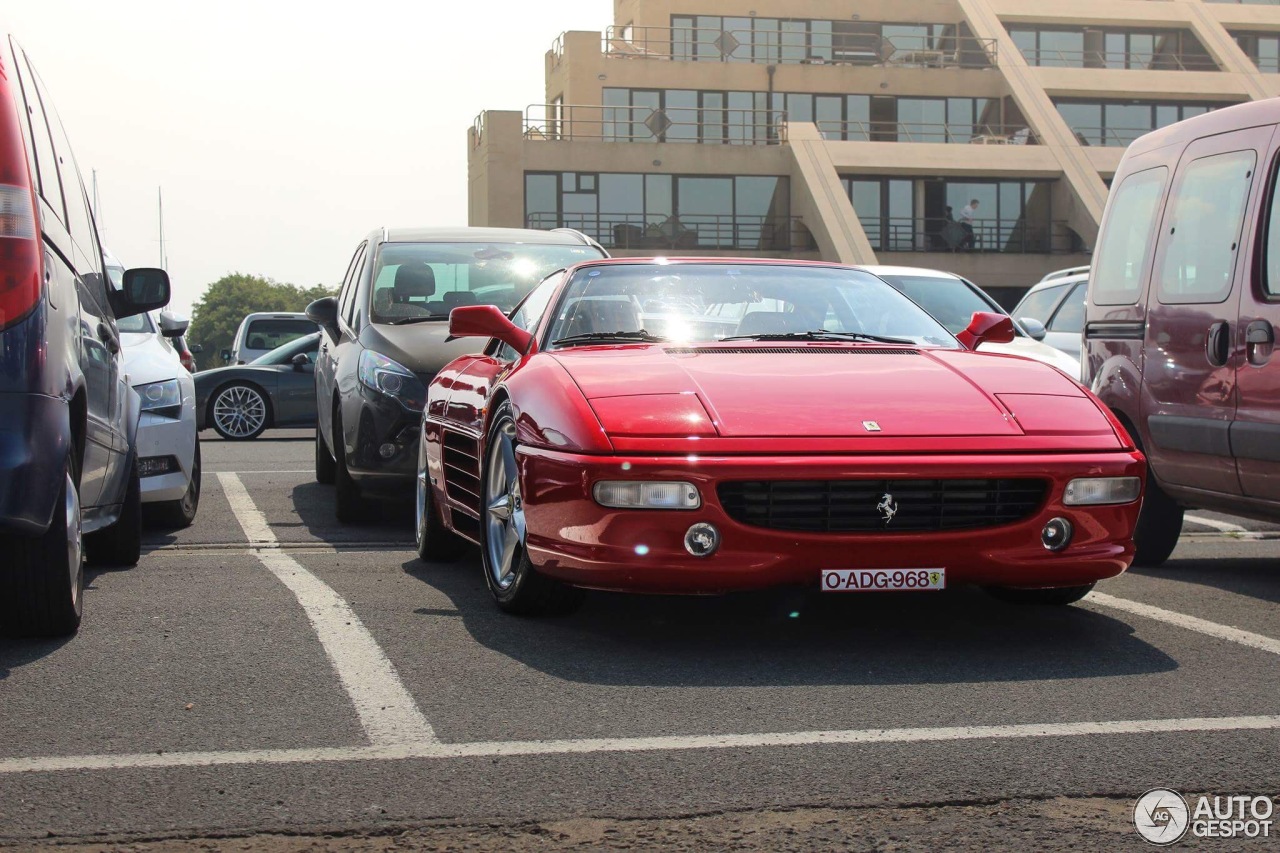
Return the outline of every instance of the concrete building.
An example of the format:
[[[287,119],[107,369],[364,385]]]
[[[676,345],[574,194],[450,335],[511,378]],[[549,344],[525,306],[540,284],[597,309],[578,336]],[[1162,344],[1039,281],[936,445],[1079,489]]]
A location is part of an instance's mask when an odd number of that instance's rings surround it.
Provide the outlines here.
[[[518,111],[485,111],[469,131],[469,199],[471,225],[579,228],[619,255],[751,254],[938,267],[968,276],[1007,301],[1048,270],[1088,263],[1111,178],[1127,143],[1147,131],[1209,109],[1280,94],[1280,0],[686,0],[614,0],[614,25],[605,32],[565,32],[546,54],[546,102]]]

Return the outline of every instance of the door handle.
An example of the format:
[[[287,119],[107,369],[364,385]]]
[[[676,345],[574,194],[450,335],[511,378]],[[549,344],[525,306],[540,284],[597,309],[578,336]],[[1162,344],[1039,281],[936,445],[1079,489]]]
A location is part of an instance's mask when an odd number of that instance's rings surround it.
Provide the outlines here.
[[[110,352],[114,354],[119,352],[119,339],[105,323],[99,323],[97,329],[99,339],[107,348]]]
[[[1260,365],[1269,360],[1274,349],[1275,339],[1275,333],[1272,324],[1265,320],[1260,319],[1252,322],[1246,327],[1246,349],[1248,362],[1253,365]]]
[[[1206,357],[1210,364],[1216,367],[1224,366],[1228,361],[1230,354],[1230,324],[1224,320],[1220,320],[1210,325],[1206,338]]]

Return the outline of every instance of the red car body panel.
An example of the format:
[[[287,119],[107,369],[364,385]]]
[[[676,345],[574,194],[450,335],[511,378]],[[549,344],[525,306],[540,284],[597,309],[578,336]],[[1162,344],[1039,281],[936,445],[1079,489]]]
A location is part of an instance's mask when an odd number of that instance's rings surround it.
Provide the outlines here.
[[[1064,507],[1063,490],[1074,477],[1145,477],[1145,461],[1125,432],[1083,386],[1047,365],[1015,357],[958,350],[850,344],[733,342],[692,347],[647,344],[587,346],[528,354],[507,364],[492,355],[466,356],[447,365],[430,385],[422,440],[433,495],[445,527],[479,542],[482,465],[489,414],[500,396],[514,407],[529,557],[542,573],[591,588],[656,592],[705,593],[796,583],[817,585],[821,569],[878,568],[946,568],[949,582],[1038,587],[1079,585],[1123,573],[1133,558],[1132,534],[1141,502],[1110,506]],[[1016,522],[973,529],[933,531],[806,532],[755,526],[733,518],[719,500],[717,486],[736,481],[895,480],[1030,477],[1048,485],[1039,506]],[[592,485],[601,479],[676,480],[696,484],[703,503],[697,510],[621,510],[602,507],[593,498]],[[693,557],[684,548],[684,534],[696,522],[712,522],[722,533],[722,545],[711,557]],[[1070,519],[1076,532],[1068,549],[1051,553],[1040,543],[1043,526],[1055,516]]]

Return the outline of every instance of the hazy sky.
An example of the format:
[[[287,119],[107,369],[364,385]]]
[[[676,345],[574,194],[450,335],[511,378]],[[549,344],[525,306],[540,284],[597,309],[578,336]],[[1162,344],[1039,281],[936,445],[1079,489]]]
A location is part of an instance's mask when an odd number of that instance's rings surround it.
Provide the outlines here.
[[[22,43],[59,109],[90,193],[92,169],[97,171],[100,227],[105,245],[128,267],[159,264],[158,186],[163,189],[165,244],[176,309],[186,312],[207,284],[233,270],[302,285],[339,284],[357,242],[374,227],[467,224],[467,128],[482,109],[521,110],[544,99],[544,55],[557,35],[566,30],[602,30],[611,22],[612,0],[446,2],[389,0],[365,4],[165,0],[11,0],[0,12],[0,24]]]

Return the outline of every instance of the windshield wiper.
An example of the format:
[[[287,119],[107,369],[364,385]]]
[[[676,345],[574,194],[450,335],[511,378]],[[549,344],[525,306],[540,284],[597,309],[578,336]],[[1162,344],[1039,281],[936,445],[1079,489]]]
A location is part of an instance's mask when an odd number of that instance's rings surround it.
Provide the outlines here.
[[[424,322],[448,320],[450,316],[446,315],[429,315],[399,318],[391,321],[390,325],[403,325]]]
[[[668,338],[650,333],[645,329],[634,331],[594,332],[574,335],[552,341],[552,346],[567,346],[603,342],[635,342],[654,343],[667,342]]]
[[[915,341],[905,339],[861,333],[838,332],[820,329],[803,332],[777,333],[766,333],[730,336],[719,341],[745,340],[772,341],[797,340],[818,341],[830,340],[837,341],[857,341],[907,345],[916,345]]]

